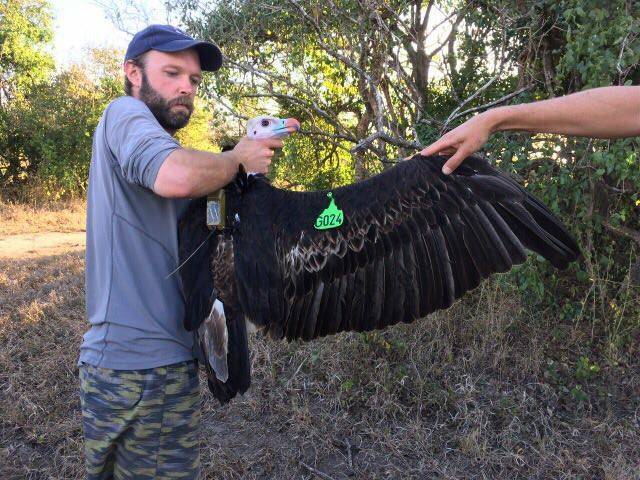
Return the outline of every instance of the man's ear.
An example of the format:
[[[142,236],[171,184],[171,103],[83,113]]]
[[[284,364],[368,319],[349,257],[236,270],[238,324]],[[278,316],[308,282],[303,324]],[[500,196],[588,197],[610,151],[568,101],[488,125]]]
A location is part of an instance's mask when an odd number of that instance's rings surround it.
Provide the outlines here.
[[[135,89],[139,89],[142,83],[142,70],[141,65],[128,59],[123,66],[124,72],[127,77],[129,81]]]

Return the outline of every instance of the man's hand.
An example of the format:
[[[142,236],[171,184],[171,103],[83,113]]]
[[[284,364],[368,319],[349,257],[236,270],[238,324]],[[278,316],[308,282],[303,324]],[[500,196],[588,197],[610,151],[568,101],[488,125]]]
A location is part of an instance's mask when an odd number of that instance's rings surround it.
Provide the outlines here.
[[[486,142],[489,136],[493,131],[493,123],[486,113],[475,116],[463,124],[448,132],[435,142],[423,149],[419,154],[426,156],[438,154],[451,155],[442,168],[443,173],[448,175],[459,166],[465,158],[480,149]]]
[[[264,174],[268,173],[269,169],[274,153],[274,149],[283,147],[283,140],[274,138],[270,139],[251,140],[247,137],[243,137],[238,143],[232,151],[234,158],[238,165],[242,164],[247,172],[263,173]]]

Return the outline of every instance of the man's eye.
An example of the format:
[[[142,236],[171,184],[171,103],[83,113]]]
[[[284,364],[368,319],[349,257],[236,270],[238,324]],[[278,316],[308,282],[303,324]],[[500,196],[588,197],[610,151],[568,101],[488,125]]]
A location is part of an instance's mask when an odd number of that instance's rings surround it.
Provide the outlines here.
[[[265,127],[269,126],[270,122],[268,120],[264,119],[261,122],[261,126],[264,127]]]
[[[166,75],[172,76],[172,77],[177,75],[177,72],[169,71],[165,72],[168,74]]]
[[[201,82],[201,79],[195,78],[190,80],[194,86],[199,86]]]

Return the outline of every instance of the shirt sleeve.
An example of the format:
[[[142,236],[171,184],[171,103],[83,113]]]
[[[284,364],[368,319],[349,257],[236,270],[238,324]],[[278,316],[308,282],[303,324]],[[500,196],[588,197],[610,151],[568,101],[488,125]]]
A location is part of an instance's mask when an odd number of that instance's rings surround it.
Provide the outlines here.
[[[168,155],[181,146],[174,138],[162,128],[146,105],[141,101],[132,97],[122,97],[112,103],[106,112],[105,125],[106,142],[119,165],[126,180],[152,190],[160,167]]]

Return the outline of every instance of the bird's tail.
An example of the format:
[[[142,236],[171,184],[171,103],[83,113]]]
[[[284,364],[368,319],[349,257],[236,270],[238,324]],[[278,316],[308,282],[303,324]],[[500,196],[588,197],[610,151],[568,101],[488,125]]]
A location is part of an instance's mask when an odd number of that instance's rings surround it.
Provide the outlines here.
[[[227,403],[239,393],[244,394],[250,386],[250,359],[248,345],[248,339],[245,319],[239,310],[224,304],[224,310],[226,319],[228,351],[227,356],[227,365],[228,377],[226,381],[221,381],[208,361],[203,339],[200,339],[200,347],[203,351],[204,362],[209,388],[215,398],[219,400],[221,404]]]

